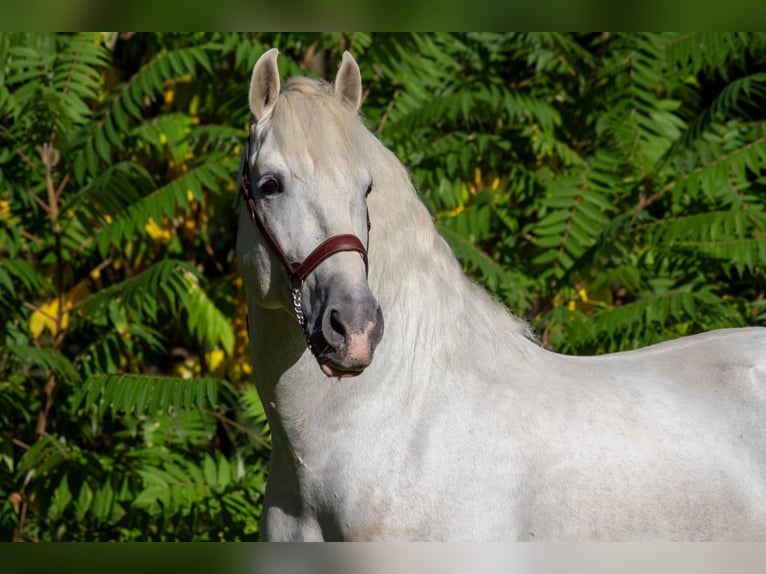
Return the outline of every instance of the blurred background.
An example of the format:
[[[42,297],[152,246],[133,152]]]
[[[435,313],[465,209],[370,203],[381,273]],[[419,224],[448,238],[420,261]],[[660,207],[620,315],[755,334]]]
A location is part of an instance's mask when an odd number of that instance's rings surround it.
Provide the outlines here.
[[[365,123],[408,166],[420,195],[468,274],[533,325],[542,345],[561,353],[592,354],[618,351],[715,328],[766,324],[766,33],[118,33],[0,33],[0,539],[40,541],[256,540],[269,451],[268,429],[252,381],[242,286],[235,260],[235,178],[249,120],[247,97],[252,66],[265,49],[279,47],[281,74],[333,78],[344,49],[353,52],[363,72]]]

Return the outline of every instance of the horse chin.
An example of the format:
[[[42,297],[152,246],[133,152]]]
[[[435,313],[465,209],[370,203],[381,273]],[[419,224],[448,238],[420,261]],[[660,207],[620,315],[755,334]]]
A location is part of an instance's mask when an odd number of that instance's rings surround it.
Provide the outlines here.
[[[327,362],[320,363],[320,368],[327,377],[342,378],[354,377],[360,374],[364,371],[364,367],[351,369],[337,366]]]

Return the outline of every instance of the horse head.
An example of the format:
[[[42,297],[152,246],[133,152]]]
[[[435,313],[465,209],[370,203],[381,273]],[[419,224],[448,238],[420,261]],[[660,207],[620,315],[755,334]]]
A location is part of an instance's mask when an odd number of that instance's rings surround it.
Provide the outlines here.
[[[252,120],[248,143],[243,154],[240,189],[250,217],[241,219],[236,248],[249,298],[265,308],[283,308],[294,314],[305,335],[306,341],[325,375],[339,377],[359,374],[370,364],[383,332],[382,311],[367,282],[367,251],[370,229],[366,198],[373,188],[367,143],[371,136],[357,114],[362,102],[361,75],[354,58],[346,51],[333,86],[305,79],[291,80],[282,92],[277,62],[278,50],[272,49],[260,57],[253,69],[249,97]]]

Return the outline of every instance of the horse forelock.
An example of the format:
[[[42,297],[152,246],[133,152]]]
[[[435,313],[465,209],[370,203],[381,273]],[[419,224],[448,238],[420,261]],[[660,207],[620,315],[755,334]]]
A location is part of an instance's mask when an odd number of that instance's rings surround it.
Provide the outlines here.
[[[258,137],[262,140],[270,136],[291,169],[312,173],[316,169],[327,167],[335,170],[341,162],[353,163],[365,161],[364,133],[366,129],[359,116],[345,106],[332,95],[331,86],[306,78],[291,78],[280,95],[272,114],[260,122],[257,131]]]

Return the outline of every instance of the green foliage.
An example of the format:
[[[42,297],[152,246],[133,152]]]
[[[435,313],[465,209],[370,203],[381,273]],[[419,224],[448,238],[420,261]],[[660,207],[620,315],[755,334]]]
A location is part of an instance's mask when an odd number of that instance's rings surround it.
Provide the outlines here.
[[[101,540],[255,539],[264,480],[263,424],[247,421],[241,397],[249,374],[242,298],[232,257],[231,202],[241,126],[247,114],[218,104],[242,93],[249,71],[232,67],[233,54],[210,37],[182,35],[0,34],[0,209],[0,275],[2,335],[0,342],[0,447],[3,469],[0,480],[0,537],[23,540]],[[230,85],[211,81],[214,77],[235,79]]]
[[[255,540],[268,452],[268,427],[251,381],[243,296],[234,260],[233,207],[235,173],[248,119],[246,99],[252,65],[267,47],[279,46],[281,73],[332,77],[344,48],[351,50],[362,66],[366,99],[363,111],[367,123],[410,169],[422,198],[468,273],[535,326],[545,346],[569,353],[598,353],[632,348],[717,327],[766,324],[766,173],[766,35],[762,33],[649,34],[475,33],[395,34],[132,34],[0,34],[0,538],[25,540]]]
[[[96,412],[101,411],[108,407],[113,416],[121,410],[151,415],[171,407],[175,409],[190,409],[196,406],[202,412],[208,404],[217,405],[217,380],[200,378],[189,381],[179,378],[168,378],[139,375],[96,375],[88,378],[83,384],[78,393],[82,398],[73,402],[75,410],[83,406],[87,412],[95,408]]]

